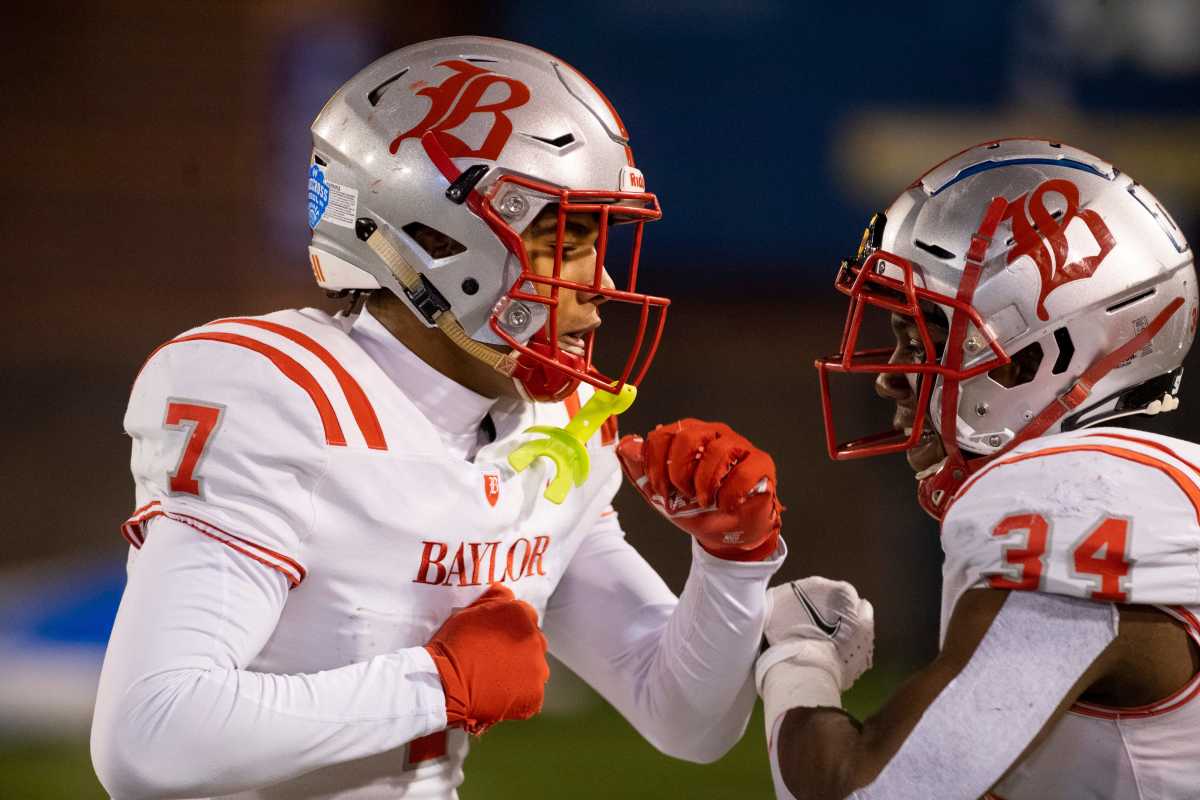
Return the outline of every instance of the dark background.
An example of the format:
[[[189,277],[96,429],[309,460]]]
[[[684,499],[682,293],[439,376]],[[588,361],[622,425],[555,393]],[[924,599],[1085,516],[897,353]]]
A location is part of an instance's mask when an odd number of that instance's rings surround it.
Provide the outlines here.
[[[306,2],[40,3],[5,12],[0,53],[0,151],[8,194],[0,219],[6,263],[2,469],[6,524],[0,543],[0,600],[9,622],[47,613],[54,619],[0,635],[0,748],[0,796],[84,796],[97,791],[81,750],[99,650],[115,605],[125,547],[116,527],[133,507],[122,415],[130,385],[145,354],[173,334],[209,319],[307,305],[335,308],[312,283],[305,256],[308,125],[332,91],[373,59],[408,42],[473,32],[516,39],[564,57],[598,84],[621,112],[649,186],[662,200],[666,216],[647,230],[641,287],[674,298],[664,344],[636,405],[620,422],[627,433],[683,416],[723,419],[772,452],[778,461],[790,557],[779,578],[816,573],[852,580],[876,604],[878,624],[877,684],[883,688],[935,651],[940,559],[936,526],[915,507],[912,475],[901,457],[834,465],[825,456],[813,358],[837,348],[844,305],[830,286],[838,259],[854,250],[863,223],[928,166],[974,142],[1003,136],[1036,135],[1062,139],[1111,160],[1152,189],[1194,242],[1200,222],[1200,5],[1184,0],[849,3],[611,0],[605,3]],[[630,538],[677,589],[689,564],[686,542],[625,492],[618,501]],[[495,735],[519,756],[560,724],[565,737],[580,735],[583,719],[623,747],[637,735],[564,690],[564,717],[527,724],[529,741]],[[715,768],[686,767],[678,780],[702,780],[690,796],[723,797],[719,776],[742,770],[766,787],[760,732],[756,740]],[[1184,389],[1184,406],[1157,429],[1188,437],[1198,432]],[[488,781],[487,741],[468,765],[468,784]],[[29,654],[68,654],[65,683],[40,683],[60,668]],[[649,772],[678,768],[639,749]],[[870,412],[869,386],[857,405]]]

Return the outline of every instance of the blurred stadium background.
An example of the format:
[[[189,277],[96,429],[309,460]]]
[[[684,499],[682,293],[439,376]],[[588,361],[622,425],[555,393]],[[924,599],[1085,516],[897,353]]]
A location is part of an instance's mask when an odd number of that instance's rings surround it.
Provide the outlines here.
[[[564,56],[606,90],[632,132],[639,163],[667,213],[648,235],[642,270],[646,289],[675,298],[667,338],[638,404],[621,422],[627,432],[686,415],[723,418],[777,455],[791,555],[779,578],[816,573],[853,580],[878,609],[878,665],[848,702],[869,714],[896,680],[935,651],[940,559],[936,528],[914,506],[912,477],[901,458],[833,466],[825,458],[812,357],[836,348],[843,308],[830,286],[836,261],[854,249],[864,220],[930,164],[981,139],[1027,134],[1063,139],[1108,158],[1154,190],[1195,243],[1200,232],[1200,7],[1191,0],[934,0],[897,4],[791,2],[787,0],[611,0],[607,3],[338,1],[69,3],[51,0],[5,10],[0,137],[8,183],[18,194],[0,216],[11,282],[6,303],[3,473],[8,521],[0,554],[0,798],[102,798],[88,760],[86,738],[99,663],[123,582],[125,548],[116,528],[133,503],[121,422],[129,385],[146,353],[174,333],[214,317],[307,305],[335,307],[312,286],[304,252],[308,124],[335,87],[377,56],[412,41],[475,32],[517,39]],[[760,797],[770,792],[760,724],[717,766],[687,765],[659,756],[593,694],[559,667],[541,719],[496,728],[472,751],[463,797]],[[630,538],[678,590],[687,574],[687,543],[628,496],[619,499]],[[1197,384],[1184,390],[1184,411],[1162,420],[1167,433],[1196,437],[1200,424],[1188,409],[1200,396]],[[863,415],[874,407],[864,384]]]

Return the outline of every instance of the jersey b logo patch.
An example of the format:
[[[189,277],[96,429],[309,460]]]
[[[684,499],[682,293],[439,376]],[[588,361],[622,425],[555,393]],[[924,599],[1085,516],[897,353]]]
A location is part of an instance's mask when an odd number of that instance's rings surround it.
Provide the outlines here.
[[[1007,265],[1028,255],[1037,266],[1042,281],[1037,306],[1037,314],[1042,321],[1050,319],[1044,303],[1050,292],[1066,283],[1091,277],[1116,244],[1108,226],[1094,209],[1079,210],[1078,186],[1064,179],[1052,179],[1043,183],[1034,190],[1010,202],[1003,218],[1011,221],[1014,244],[1007,257]],[[1098,248],[1098,253],[1068,263],[1069,246],[1067,228],[1077,219],[1083,223]],[[1046,209],[1045,197],[1050,192],[1062,197],[1067,206],[1058,217]]]
[[[500,484],[499,475],[489,473],[483,475],[484,489],[485,497],[489,505],[494,507],[498,501],[500,490]]]
[[[462,60],[447,60],[438,65],[455,71],[438,86],[427,86],[416,93],[431,100],[431,105],[425,117],[412,128],[398,135],[389,146],[393,156],[404,139],[419,138],[429,131],[433,131],[449,157],[475,157],[496,161],[513,132],[513,126],[505,112],[523,106],[531,97],[529,87],[516,79],[495,73]],[[474,148],[449,132],[464,124],[475,114],[492,114],[491,127],[478,147]],[[491,96],[486,102],[484,98],[490,89]]]

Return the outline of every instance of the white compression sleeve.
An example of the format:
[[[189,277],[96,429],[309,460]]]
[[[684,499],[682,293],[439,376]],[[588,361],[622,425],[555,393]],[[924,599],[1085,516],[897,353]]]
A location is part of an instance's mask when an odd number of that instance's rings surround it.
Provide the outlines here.
[[[650,565],[627,542],[614,514],[602,517],[573,559],[549,603],[543,624],[552,652],[614,705],[647,740],[666,755],[705,763],[719,758],[742,737],[756,699],[752,671],[762,635],[766,586],[786,555],[783,544],[772,558],[761,562],[733,562],[715,558],[693,542],[693,565],[682,595],[677,599]]]
[[[851,800],[925,800],[932,798],[974,800],[990,789],[1036,736],[1076,682],[1117,635],[1118,613],[1114,605],[1048,594],[1012,591],[967,665],[940,693],[874,782],[850,795]]]
[[[153,523],[146,541],[133,563],[105,659],[92,728],[93,763],[104,787],[119,800],[220,795],[281,781],[328,765],[389,750],[446,726],[444,695],[438,673],[424,648],[413,648],[315,674],[279,675],[245,670],[272,632],[285,603],[287,588],[284,576],[172,520],[160,518]]]

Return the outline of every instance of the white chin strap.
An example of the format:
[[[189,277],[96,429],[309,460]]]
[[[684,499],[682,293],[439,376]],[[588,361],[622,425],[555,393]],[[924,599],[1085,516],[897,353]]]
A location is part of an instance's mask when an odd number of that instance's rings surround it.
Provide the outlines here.
[[[439,329],[459,347],[470,355],[486,364],[496,371],[511,378],[517,366],[517,359],[512,354],[495,350],[470,338],[452,311],[447,308],[436,314],[433,320]],[[427,283],[419,272],[409,265],[383,233],[382,228],[376,227],[364,240],[370,249],[384,262],[410,298],[415,294],[427,292]]]

